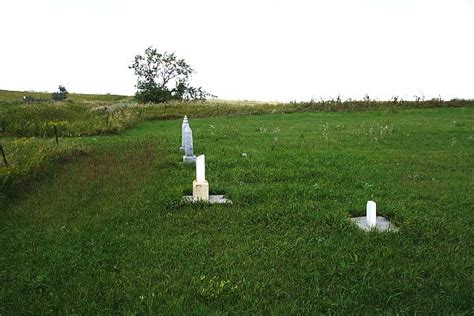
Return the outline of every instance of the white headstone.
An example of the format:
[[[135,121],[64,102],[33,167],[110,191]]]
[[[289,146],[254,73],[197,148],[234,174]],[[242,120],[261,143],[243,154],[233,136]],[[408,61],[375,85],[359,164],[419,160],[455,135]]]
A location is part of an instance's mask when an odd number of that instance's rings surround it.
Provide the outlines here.
[[[205,178],[205,156],[201,155],[196,158],[196,178],[193,182],[193,201],[198,201],[209,202],[209,185]]]
[[[201,155],[196,158],[196,181],[199,182],[204,182],[205,180],[205,155]]]
[[[367,202],[366,215],[367,225],[371,228],[376,227],[377,218],[376,217],[376,203],[373,201],[369,201]]]
[[[205,177],[205,155],[201,155],[195,158],[196,164],[196,178],[193,182],[193,196],[185,196],[181,199],[185,202],[201,202],[225,204],[232,204],[232,201],[228,200],[222,195],[209,195],[209,184]]]
[[[366,216],[354,217],[350,219],[353,222],[361,229],[365,231],[371,231],[375,230],[379,232],[398,232],[400,229],[390,222],[390,220],[382,216],[377,216],[376,205],[375,201],[368,201],[366,208]]]
[[[185,114],[185,116],[182,123],[182,140],[180,148],[181,151],[184,151],[185,149],[185,132],[186,126],[189,126],[189,122],[187,117]]]

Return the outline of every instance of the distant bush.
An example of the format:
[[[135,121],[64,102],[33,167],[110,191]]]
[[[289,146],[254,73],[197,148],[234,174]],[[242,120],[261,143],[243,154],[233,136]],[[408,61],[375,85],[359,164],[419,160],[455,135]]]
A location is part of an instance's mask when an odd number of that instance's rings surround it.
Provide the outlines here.
[[[64,86],[60,85],[59,84],[58,90],[57,92],[53,92],[51,96],[54,101],[63,101],[67,98],[68,92]]]

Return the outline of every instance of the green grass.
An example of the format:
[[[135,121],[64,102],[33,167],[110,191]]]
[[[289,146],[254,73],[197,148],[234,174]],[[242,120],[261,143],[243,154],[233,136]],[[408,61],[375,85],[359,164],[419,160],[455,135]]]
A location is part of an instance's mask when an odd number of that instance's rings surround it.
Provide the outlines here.
[[[342,113],[297,113],[191,119],[196,154],[206,153],[207,175],[211,192],[224,193],[235,203],[230,206],[180,204],[181,196],[191,190],[195,167],[180,163],[180,120],[145,122],[119,135],[62,139],[65,144],[86,146],[90,152],[56,164],[43,176],[2,204],[0,227],[0,314],[263,314],[298,314],[302,313],[373,314],[417,313],[426,314],[472,314],[474,297],[473,212],[474,108],[436,109]],[[351,216],[363,214],[368,199],[376,200],[380,214],[388,217],[401,228],[397,234],[360,232],[347,220]]]

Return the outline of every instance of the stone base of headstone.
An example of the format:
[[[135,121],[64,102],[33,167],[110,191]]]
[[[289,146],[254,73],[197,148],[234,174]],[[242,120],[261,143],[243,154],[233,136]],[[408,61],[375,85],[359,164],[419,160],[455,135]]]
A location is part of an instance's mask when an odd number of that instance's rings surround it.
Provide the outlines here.
[[[215,204],[232,204],[232,201],[225,198],[224,195],[209,195],[209,199],[204,203]],[[201,201],[195,201],[193,197],[194,196],[183,196],[182,199],[183,202],[188,203],[203,202]]]
[[[196,161],[196,156],[194,155],[190,156],[183,156],[183,162],[188,163],[195,163]]]
[[[209,185],[207,181],[200,181],[194,180],[193,183],[193,199],[194,201],[198,201],[207,202],[209,199]]]
[[[183,146],[180,146],[179,149],[179,151],[184,152],[185,150]]]
[[[356,217],[349,219],[358,226],[361,230],[368,231],[374,230],[384,232],[398,232],[399,229],[394,225],[387,219],[381,216],[377,216],[376,219],[376,223],[375,227],[371,227],[367,224],[367,220],[366,216],[361,216],[363,217]]]

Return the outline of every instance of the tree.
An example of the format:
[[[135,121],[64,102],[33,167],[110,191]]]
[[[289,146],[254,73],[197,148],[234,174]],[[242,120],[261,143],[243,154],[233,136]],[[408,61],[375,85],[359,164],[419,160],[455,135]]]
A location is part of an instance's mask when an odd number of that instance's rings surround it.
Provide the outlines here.
[[[145,55],[136,55],[133,63],[129,68],[134,70],[135,75],[137,76],[136,93],[136,97],[140,102],[151,103],[159,103],[174,100],[182,100],[189,101],[204,100],[209,97],[216,97],[206,92],[200,87],[196,88],[191,86],[189,82],[190,77],[195,71],[184,59],[180,59],[173,53],[164,52],[160,53],[154,48],[150,46],[145,51]]]
[[[60,85],[59,84],[58,91],[59,92],[53,92],[51,96],[54,101],[64,101],[67,97],[68,92],[64,86]]]

